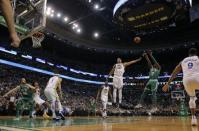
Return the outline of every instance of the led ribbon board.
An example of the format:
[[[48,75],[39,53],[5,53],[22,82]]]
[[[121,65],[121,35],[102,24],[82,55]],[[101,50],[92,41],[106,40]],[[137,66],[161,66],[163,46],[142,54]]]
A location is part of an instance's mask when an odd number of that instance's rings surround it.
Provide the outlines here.
[[[116,5],[113,11],[113,13],[114,21],[118,24],[122,26],[126,27],[126,29],[131,30],[145,29],[154,28],[154,27],[167,25],[167,23],[172,17],[175,11],[175,9],[172,2],[169,3],[165,1],[155,1],[148,3],[146,1],[126,0],[120,0]]]

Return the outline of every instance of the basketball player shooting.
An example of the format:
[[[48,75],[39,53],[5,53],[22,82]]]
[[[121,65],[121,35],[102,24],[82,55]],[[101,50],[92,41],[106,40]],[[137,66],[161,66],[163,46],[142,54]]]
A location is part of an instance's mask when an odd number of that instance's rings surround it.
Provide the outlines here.
[[[11,46],[15,47],[19,47],[21,41],[16,32],[15,27],[14,19],[12,18],[14,18],[12,9],[11,4],[9,0],[0,0],[0,5],[3,12],[3,14],[7,23],[8,29],[10,33],[11,42]]]
[[[152,54],[152,52],[150,51],[146,51],[148,52],[143,54],[143,55],[147,61],[150,69],[149,76],[149,81],[147,83],[143,93],[142,92],[141,98],[138,105],[134,108],[141,108],[144,102],[144,100],[147,94],[150,92],[152,93],[152,101],[153,109],[152,107],[151,112],[156,112],[157,110],[157,95],[156,95],[158,87],[158,79],[161,69],[161,67]],[[153,65],[148,56],[148,55],[149,55],[152,60],[154,64]]]
[[[17,100],[16,105],[16,119],[14,120],[20,120],[20,114],[22,114],[25,106],[27,106],[29,109],[29,117],[32,118],[32,113],[34,109],[34,104],[35,104],[33,99],[33,95],[35,91],[35,87],[31,86],[31,85],[26,83],[26,79],[24,78],[22,78],[21,81],[20,85],[10,91],[3,96],[3,97],[7,97],[10,94],[14,92],[20,91],[19,92],[19,93],[21,96],[21,98]]]
[[[44,93],[46,97],[51,105],[51,109],[53,114],[53,120],[59,120],[61,116],[62,121],[63,120],[65,120],[65,118],[63,114],[62,113],[63,109],[61,104],[60,99],[62,99],[62,94],[61,85],[62,79],[58,76],[60,75],[56,74],[54,76],[50,78],[44,91]],[[58,112],[56,112],[56,109],[58,109]],[[58,116],[56,115],[57,113],[58,115]]]
[[[112,101],[112,97],[109,85],[108,86],[108,81],[106,81],[104,85],[103,85],[101,89],[98,90],[98,95],[97,93],[96,101],[98,100],[100,93],[101,95],[101,97],[102,107],[103,105],[102,110],[102,117],[105,118],[107,117],[107,109],[108,99],[109,95]]]
[[[197,100],[195,90],[198,90],[199,88],[199,57],[197,56],[198,52],[196,48],[191,48],[189,51],[189,56],[186,58],[181,62],[177,65],[172,74],[167,84],[163,87],[163,91],[168,91],[170,83],[174,80],[178,73],[181,73],[179,72],[183,71],[183,84],[188,95],[189,95],[190,99],[189,103],[189,107],[191,111],[192,117],[191,124],[192,126],[196,126],[197,125],[196,112],[196,103],[195,101]]]
[[[119,100],[119,105],[121,105],[122,101],[122,96],[123,80],[123,75],[125,71],[125,68],[140,61],[141,61],[142,58],[140,57],[139,59],[133,60],[129,62],[126,62],[122,63],[122,59],[121,58],[117,58],[117,64],[115,64],[109,74],[110,77],[113,73],[114,76],[113,77],[113,105],[116,106],[117,92],[118,90]]]

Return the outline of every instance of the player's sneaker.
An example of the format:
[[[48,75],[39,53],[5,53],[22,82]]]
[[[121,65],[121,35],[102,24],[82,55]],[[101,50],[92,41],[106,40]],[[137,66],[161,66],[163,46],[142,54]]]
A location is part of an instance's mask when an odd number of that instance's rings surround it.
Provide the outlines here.
[[[192,116],[191,125],[193,126],[197,126],[197,120],[195,116],[193,118]]]
[[[36,117],[36,111],[33,111],[31,116],[29,117],[35,119]]]
[[[55,118],[51,118],[55,121],[59,121],[61,119],[57,117]]]
[[[109,117],[108,116],[104,116],[101,118],[105,119]]]
[[[144,107],[142,105],[142,104],[139,104],[134,107],[137,109]]]
[[[65,117],[61,111],[60,113],[59,111],[58,116],[60,116],[62,120],[65,120]]]
[[[159,108],[155,107],[151,109],[150,112],[153,113],[157,112],[159,110],[157,109]]]
[[[107,113],[106,112],[102,112],[102,116],[104,119],[107,118]]]
[[[12,120],[18,121],[22,118],[19,117],[17,117]]]
[[[43,114],[43,118],[46,119],[50,119],[50,115],[49,117],[46,112]]]

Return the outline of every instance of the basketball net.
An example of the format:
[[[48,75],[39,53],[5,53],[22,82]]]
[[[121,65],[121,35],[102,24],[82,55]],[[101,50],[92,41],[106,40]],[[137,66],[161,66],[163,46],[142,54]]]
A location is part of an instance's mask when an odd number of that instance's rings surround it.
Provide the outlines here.
[[[33,34],[32,36],[32,40],[33,44],[32,47],[35,48],[40,48],[41,47],[41,43],[44,39],[45,37],[43,33],[38,32],[38,33]]]

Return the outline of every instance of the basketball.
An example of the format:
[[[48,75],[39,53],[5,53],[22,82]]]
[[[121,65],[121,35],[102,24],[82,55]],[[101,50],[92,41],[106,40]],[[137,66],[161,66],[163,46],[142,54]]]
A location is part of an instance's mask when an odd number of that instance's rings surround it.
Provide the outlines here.
[[[139,43],[141,42],[141,38],[139,37],[134,37],[134,43],[138,44]]]

